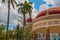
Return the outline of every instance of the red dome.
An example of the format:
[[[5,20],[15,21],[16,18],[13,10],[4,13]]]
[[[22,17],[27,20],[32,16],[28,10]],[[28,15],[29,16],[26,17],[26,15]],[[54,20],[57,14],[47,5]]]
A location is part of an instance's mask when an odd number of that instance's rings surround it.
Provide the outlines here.
[[[52,14],[60,14],[60,7],[55,7],[57,8],[50,8],[49,11],[49,15]],[[46,10],[45,10],[39,13],[36,18],[46,15],[48,9]]]
[[[30,17],[25,21],[30,22],[32,22],[32,18]]]

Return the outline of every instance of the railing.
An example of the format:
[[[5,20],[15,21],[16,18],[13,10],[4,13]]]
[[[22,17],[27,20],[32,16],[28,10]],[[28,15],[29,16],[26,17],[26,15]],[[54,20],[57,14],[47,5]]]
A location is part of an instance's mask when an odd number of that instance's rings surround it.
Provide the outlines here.
[[[53,26],[60,26],[60,21],[58,20],[54,21],[54,20],[50,21],[49,21],[47,26],[47,22],[40,23],[36,25],[33,25],[33,30],[41,27]]]
[[[60,19],[60,14],[56,14],[52,15],[48,15],[48,20],[53,19]],[[47,20],[47,16],[43,16],[38,18],[37,18],[33,20],[33,23],[39,21]]]

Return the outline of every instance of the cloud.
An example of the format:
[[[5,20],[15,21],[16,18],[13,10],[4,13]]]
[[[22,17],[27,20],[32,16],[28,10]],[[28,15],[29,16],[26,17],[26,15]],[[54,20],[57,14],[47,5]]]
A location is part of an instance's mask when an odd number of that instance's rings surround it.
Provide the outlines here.
[[[5,23],[6,25],[7,21],[7,15],[8,13],[7,4],[2,4],[2,6],[0,6],[0,23]],[[18,22],[15,20],[19,19],[19,14],[18,16],[17,10],[13,10],[12,6],[11,8],[10,17],[10,24],[16,24]]]
[[[47,4],[52,4],[56,7],[60,7],[60,0],[43,0],[47,2]]]
[[[46,1],[46,4],[51,4],[55,5],[55,4],[54,0],[43,0]]]
[[[46,2],[46,4],[44,4],[40,5],[39,10],[36,10],[36,8],[34,8],[35,3],[34,5],[33,3],[33,8],[32,17],[35,18],[38,14],[40,12],[51,7],[51,6],[48,5],[54,5],[52,7],[56,6],[55,5],[54,1],[50,0],[42,0]]]
[[[34,8],[34,4],[35,6],[34,2],[32,6],[33,7],[32,14],[32,18],[35,18],[39,12],[39,11]]]
[[[40,11],[38,11],[35,9],[33,9],[32,16],[32,18],[35,18],[39,12]]]
[[[60,0],[54,0],[55,4],[55,6],[60,7]]]
[[[37,7],[37,5],[34,3],[35,1],[34,0],[28,0],[30,1],[33,2],[33,10],[32,10],[33,12],[32,12],[32,17],[35,18],[39,12],[41,12],[43,10],[50,8],[51,6],[54,7],[55,6],[55,2],[53,0],[43,0],[41,1],[42,3],[41,5],[39,5],[39,10],[36,9],[35,6]],[[47,2],[44,5],[43,2]],[[42,2],[42,1],[44,1]],[[38,1],[38,0],[37,0]]]
[[[7,23],[7,19],[8,9],[7,10],[8,6],[7,8],[7,3],[3,4],[5,3],[1,4],[0,5],[1,5],[0,8],[0,23],[5,23],[6,24]],[[11,5],[11,7],[10,18],[10,22],[8,23],[13,24],[17,24],[17,20],[19,19],[19,14],[18,16],[17,7],[14,11]],[[19,2],[24,2],[24,0],[20,0],[18,1],[16,0],[17,2],[21,1]],[[0,4],[1,2],[1,0],[0,0]]]
[[[39,10],[41,11],[49,8],[47,4],[43,4],[41,5]]]
[[[33,11],[32,9],[33,13],[32,11],[32,17],[35,18],[39,12],[45,9],[49,8],[48,4],[53,4],[55,6],[60,6],[60,1],[54,0],[43,0],[46,1],[46,4],[44,4],[40,5],[39,10],[36,10],[34,7],[35,4],[33,4]],[[7,23],[7,13],[8,9],[7,8],[7,4],[3,4],[1,5],[0,3],[0,23]],[[10,24],[16,24],[17,22],[18,17],[19,19],[19,15],[17,13],[17,7],[16,10],[13,10],[12,6],[11,5],[11,9],[10,18]],[[20,2],[24,2],[24,0],[19,0]],[[27,1],[28,1],[29,0],[27,0]],[[18,1],[17,0],[17,2],[18,2]]]
[[[60,0],[56,1],[58,0],[43,0],[46,1],[46,4],[44,4],[40,5],[40,6],[39,10],[40,8],[39,12],[40,11],[53,7],[57,7],[58,6],[59,8],[60,4]],[[48,6],[51,4],[53,6]]]
[[[19,3],[23,3],[24,2],[29,0],[18,0]]]

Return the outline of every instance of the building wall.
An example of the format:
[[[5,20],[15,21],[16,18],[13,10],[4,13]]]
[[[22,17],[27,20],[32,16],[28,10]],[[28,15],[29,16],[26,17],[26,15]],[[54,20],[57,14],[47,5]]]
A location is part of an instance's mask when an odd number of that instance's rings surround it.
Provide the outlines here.
[[[34,40],[39,40],[37,39],[38,37],[38,33],[40,33],[41,35],[41,33],[46,35],[45,38],[45,39],[44,38],[43,36],[42,40],[48,40],[47,39],[46,37],[47,37],[47,31],[48,33],[47,28],[49,29],[50,40],[54,40],[54,39],[51,35],[53,34],[54,36],[54,32],[56,34],[60,34],[60,14],[52,14],[54,15],[48,15],[49,18],[47,20],[46,17],[47,16],[43,16],[39,18],[33,20],[33,24],[32,28],[34,33]],[[57,39],[58,40],[58,36]],[[41,39],[40,38],[40,40],[41,40]]]

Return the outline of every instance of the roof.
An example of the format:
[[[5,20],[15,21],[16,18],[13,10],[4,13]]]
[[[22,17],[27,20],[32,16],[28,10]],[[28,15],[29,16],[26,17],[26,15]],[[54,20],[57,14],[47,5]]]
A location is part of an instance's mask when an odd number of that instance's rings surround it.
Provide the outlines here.
[[[32,18],[30,17],[25,21],[30,22],[32,22]]]
[[[49,15],[52,14],[60,14],[60,7],[56,7],[54,8],[50,8],[49,11]],[[46,10],[45,10],[39,13],[36,17],[36,18],[46,15],[48,9]]]
[[[49,15],[52,14],[60,14],[60,7],[53,7],[55,8],[50,8],[49,11]],[[47,10],[42,11],[35,17],[38,18],[42,16],[45,16],[47,12],[48,8]],[[30,17],[25,21],[30,22],[32,22],[32,18]]]

